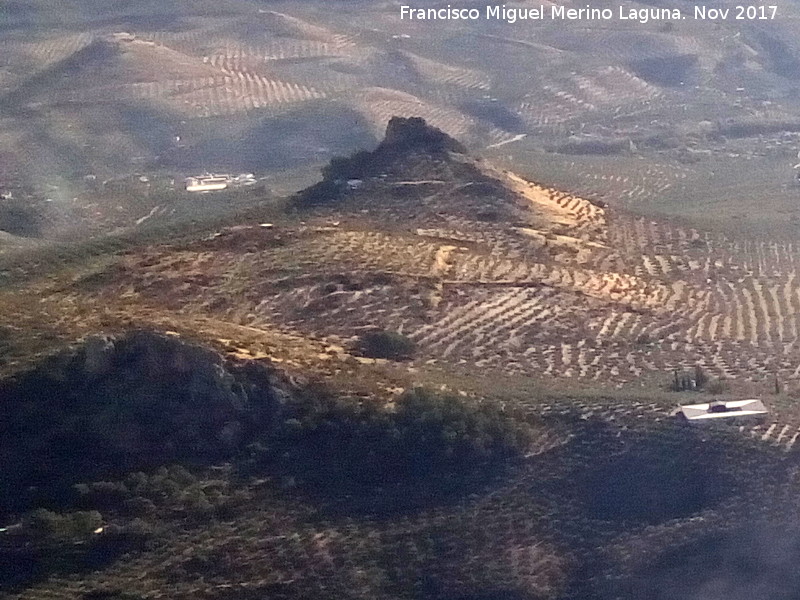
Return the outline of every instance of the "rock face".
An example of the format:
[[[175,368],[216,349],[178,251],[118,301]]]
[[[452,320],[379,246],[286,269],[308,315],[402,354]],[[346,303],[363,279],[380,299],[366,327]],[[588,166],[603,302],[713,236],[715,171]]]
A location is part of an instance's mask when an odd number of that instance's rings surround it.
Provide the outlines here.
[[[456,162],[449,159],[454,154],[466,154],[467,150],[463,145],[442,131],[427,124],[424,119],[417,117],[406,118],[392,117],[389,121],[384,139],[373,151],[359,151],[348,157],[335,157],[322,171],[323,181],[299,193],[295,200],[298,206],[326,203],[339,197],[348,180],[390,176],[418,178],[422,172],[432,177],[441,175],[443,171],[449,173]]]
[[[101,476],[183,460],[202,463],[228,458],[243,450],[255,436],[267,434],[280,421],[282,408],[297,391],[280,373],[265,364],[230,361],[211,349],[183,341],[177,337],[146,331],[137,331],[121,337],[93,336],[76,348],[51,357],[33,370],[0,384],[4,415],[0,422],[0,479],[13,485],[14,481],[46,485],[58,479]],[[0,510],[14,499],[4,497],[0,489]]]
[[[466,148],[460,143],[439,129],[429,125],[423,118],[415,117],[408,118],[398,117],[392,117],[388,124],[384,139],[376,149],[375,154],[379,156],[387,153],[408,152],[418,151],[433,154],[452,152],[463,154],[467,152]]]

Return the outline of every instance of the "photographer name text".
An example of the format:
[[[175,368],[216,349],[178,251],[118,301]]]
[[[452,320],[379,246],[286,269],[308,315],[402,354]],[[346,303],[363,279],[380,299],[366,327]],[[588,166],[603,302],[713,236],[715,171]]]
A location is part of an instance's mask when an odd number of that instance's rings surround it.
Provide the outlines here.
[[[400,6],[400,20],[433,21],[494,21],[512,24],[522,21],[607,21],[614,20],[647,23],[653,21],[673,21],[689,19],[714,22],[729,21],[775,20],[778,14],[777,5],[738,5],[724,8],[695,5],[690,9],[664,8],[653,7],[639,8],[619,6],[616,10],[608,7],[599,8],[588,4],[578,8],[554,5],[525,8],[509,7],[502,5],[488,5],[482,10],[478,8],[461,8],[449,6],[442,8],[417,8],[405,5]]]

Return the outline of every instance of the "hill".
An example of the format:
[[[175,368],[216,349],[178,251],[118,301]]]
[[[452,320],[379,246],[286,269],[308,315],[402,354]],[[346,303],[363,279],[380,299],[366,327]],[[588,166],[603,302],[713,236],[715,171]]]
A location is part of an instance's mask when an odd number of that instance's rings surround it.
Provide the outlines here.
[[[777,19],[716,23],[696,21],[683,2],[665,2],[688,18],[666,22],[509,23],[482,19],[465,27],[453,22],[423,23],[400,19],[397,7],[360,1],[338,3],[336,12],[315,1],[265,6],[245,0],[137,5],[137,10],[81,0],[54,21],[52,3],[45,0],[6,13],[0,80],[0,105],[8,117],[0,121],[0,138],[27,167],[13,176],[32,195],[77,204],[90,215],[97,204],[103,209],[94,219],[105,232],[121,224],[108,222],[109,202],[84,179],[91,174],[100,181],[165,175],[168,182],[202,171],[254,172],[276,190],[282,187],[287,169],[308,173],[334,156],[377,144],[390,116],[419,116],[507,168],[558,189],[651,215],[689,216],[709,228],[731,232],[796,234],[796,185],[792,168],[797,150],[795,7],[783,6]],[[769,211],[750,211],[753,196],[769,200]],[[155,207],[149,205],[128,218],[119,220],[129,227]],[[128,195],[143,193],[141,187],[130,185]]]
[[[98,273],[78,276],[65,291],[41,293],[56,305],[71,294],[79,294],[83,309],[95,305],[125,313],[140,306],[180,311],[181,317],[210,318],[258,330],[269,324],[343,348],[370,327],[399,332],[415,342],[418,363],[498,369],[510,376],[552,377],[612,385],[666,382],[674,370],[693,370],[698,364],[713,378],[769,383],[776,377],[790,389],[796,376],[796,285],[791,267],[796,249],[792,243],[736,238],[667,221],[653,221],[535,183],[467,155],[465,146],[419,119],[391,119],[385,138],[374,150],[334,159],[323,171],[322,181],[292,198],[290,215],[279,215],[272,206],[253,209],[249,218],[235,217],[232,225],[206,225],[209,237],[140,249],[97,267]]]
[[[757,540],[795,515],[798,419],[795,403],[794,247],[767,240],[734,239],[667,221],[653,221],[527,180],[471,155],[465,145],[422,119],[397,117],[375,148],[331,160],[318,183],[281,203],[263,202],[186,227],[153,227],[59,249],[41,249],[2,261],[6,286],[0,294],[0,458],[0,516],[0,593],[13,598],[171,597],[244,598],[259,593],[282,598],[506,598],[539,599],[634,598],[666,588],[683,555],[725,557],[739,539]],[[700,430],[668,417],[675,404],[718,394],[737,398],[774,389],[775,374],[782,393],[767,396],[767,421]],[[735,572],[698,569],[695,560],[684,585],[690,594],[721,577],[735,586]],[[676,373],[700,383],[695,391],[667,391]],[[781,593],[792,583],[766,572],[760,581]],[[763,563],[732,554],[755,570]]]

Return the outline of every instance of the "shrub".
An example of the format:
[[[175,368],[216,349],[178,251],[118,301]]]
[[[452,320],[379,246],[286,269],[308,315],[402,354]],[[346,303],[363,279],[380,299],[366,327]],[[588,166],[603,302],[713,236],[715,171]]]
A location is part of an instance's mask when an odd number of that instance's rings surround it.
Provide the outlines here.
[[[711,394],[716,395],[722,394],[728,392],[730,388],[728,381],[723,378],[719,378],[708,383],[706,387],[706,391]]]
[[[708,377],[705,372],[701,365],[695,365],[695,386],[699,390],[705,387],[708,382]]]
[[[415,350],[415,343],[407,337],[399,333],[379,330],[365,332],[360,338],[359,343],[359,350],[365,357],[399,360],[411,358]]]
[[[60,514],[44,509],[37,509],[25,517],[23,524],[24,531],[36,537],[44,539],[67,539],[83,537],[91,534],[102,525],[102,515],[96,511],[81,511],[65,514]]]

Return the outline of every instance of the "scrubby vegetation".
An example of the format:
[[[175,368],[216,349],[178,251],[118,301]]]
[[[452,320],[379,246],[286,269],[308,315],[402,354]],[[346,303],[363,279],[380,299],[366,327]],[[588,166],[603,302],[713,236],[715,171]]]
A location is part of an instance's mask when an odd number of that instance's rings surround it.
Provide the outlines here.
[[[388,359],[405,359],[409,358],[413,355],[415,348],[414,341],[400,333],[380,330],[369,331],[361,335],[359,341],[359,350],[365,357]]]
[[[455,397],[443,397],[419,390],[407,393],[391,406],[372,400],[345,399],[318,386],[292,387],[267,367],[253,363],[231,363],[212,351],[165,336],[140,331],[122,339],[94,338],[76,351],[54,357],[39,368],[3,385],[8,411],[1,430],[0,447],[6,460],[0,468],[4,481],[11,482],[0,497],[2,511],[25,510],[39,505],[115,511],[120,514],[141,515],[157,509],[209,514],[231,505],[225,482],[200,486],[194,474],[177,467],[152,471],[162,465],[181,461],[196,467],[227,462],[265,473],[280,473],[328,490],[430,479],[434,475],[471,472],[490,462],[495,463],[519,454],[527,441],[527,425],[485,405],[474,405]],[[374,347],[388,357],[404,354],[409,344],[402,336],[378,336]]]
[[[89,536],[102,526],[102,515],[97,511],[78,511],[65,515],[60,514],[44,509],[37,509],[26,516],[22,523],[23,530],[42,538],[67,539],[79,538]]]
[[[73,485],[73,505],[86,509],[94,509],[132,517],[145,517],[164,512],[200,520],[228,514],[236,507],[250,498],[244,490],[235,489],[229,477],[222,476],[215,479],[202,479],[181,465],[167,465],[149,473],[136,471],[117,481],[99,481]]]
[[[118,475],[181,460],[200,465],[231,458],[255,432],[269,430],[279,405],[279,385],[267,370],[227,363],[213,351],[168,337],[147,332],[137,332],[120,339],[95,337],[76,350],[54,356],[39,367],[10,381],[0,382],[0,395],[5,400],[6,417],[0,424],[0,451],[4,459],[0,468],[0,477],[9,484],[0,490],[0,512],[42,502],[59,504],[73,483],[88,479]]]
[[[40,367],[2,384],[8,414],[2,425],[0,478],[3,482],[0,517],[10,528],[0,534],[0,561],[14,568],[0,567],[1,590],[11,590],[43,578],[105,567],[127,553],[145,551],[163,532],[165,522],[179,521],[184,532],[240,518],[254,509],[254,497],[299,498],[357,515],[367,512],[390,516],[440,504],[455,494],[478,490],[524,453],[531,442],[532,423],[487,404],[415,389],[388,403],[372,398],[344,396],[315,384],[289,385],[276,371],[254,362],[227,361],[209,349],[150,332],[136,332],[121,338],[97,337],[80,347],[48,359]]]
[[[109,523],[99,511],[80,511],[56,512],[41,508],[26,514],[20,523],[8,529],[0,538],[0,592],[21,588],[54,575],[88,572],[104,568],[125,554],[144,550],[155,532],[151,524],[139,518],[120,523]]]
[[[286,421],[276,436],[253,448],[255,459],[268,464],[277,461],[282,471],[328,489],[368,488],[412,482],[418,487],[422,482],[435,483],[438,477],[456,474],[465,475],[492,464],[497,465],[522,453],[530,441],[530,426],[489,405],[466,403],[461,399],[417,389],[403,395],[393,407],[382,407],[373,403],[322,396],[297,408],[297,413]]]
[[[153,585],[180,598],[196,593],[216,599],[221,588],[236,598],[255,592],[282,598],[372,598],[423,597],[436,599],[589,597],[581,586],[561,597],[567,577],[588,586],[599,566],[582,562],[583,555],[639,525],[661,525],[716,509],[743,483],[777,476],[778,466],[761,464],[754,452],[717,438],[709,445],[705,434],[672,423],[635,429],[569,414],[541,418],[471,398],[414,388],[389,401],[284,379],[278,370],[256,361],[229,360],[208,349],[168,336],[142,332],[119,338],[98,338],[3,385],[11,422],[0,442],[4,483],[20,468],[30,477],[51,443],[67,456],[52,484],[39,480],[38,491],[3,497],[5,533],[0,532],[0,590],[14,591],[73,573],[94,583],[81,588],[86,597],[116,597],[127,576],[134,577],[131,594]],[[116,463],[99,461],[89,470],[87,445],[75,442],[77,430],[105,451],[114,449]],[[172,425],[159,434],[142,432],[157,416]],[[38,443],[16,448],[21,430]],[[41,415],[55,409],[63,427]],[[146,457],[144,443],[153,444],[156,454]],[[243,587],[230,587],[233,573]],[[228,423],[238,422],[234,436]]]
[[[347,157],[333,157],[329,163],[321,170],[323,179],[330,180],[338,179],[342,180],[355,179],[363,177],[370,172],[370,168],[373,161],[373,156],[371,152],[360,150]]]

